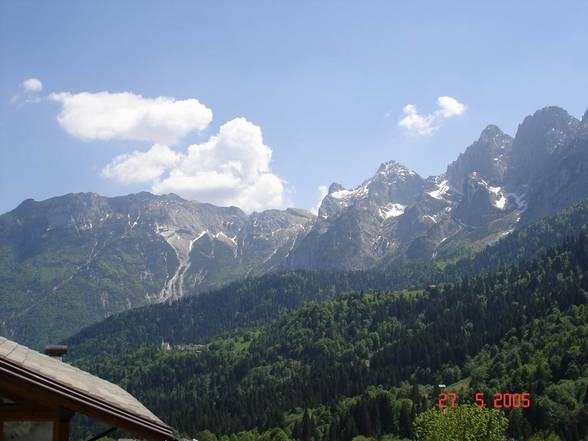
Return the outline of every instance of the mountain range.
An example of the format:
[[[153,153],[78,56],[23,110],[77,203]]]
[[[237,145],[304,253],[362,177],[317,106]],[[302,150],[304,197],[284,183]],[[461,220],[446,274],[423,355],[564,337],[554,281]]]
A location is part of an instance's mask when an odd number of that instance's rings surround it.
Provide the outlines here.
[[[471,430],[470,440],[581,441],[588,435],[588,212],[588,198],[557,213],[519,229],[477,254],[441,268],[433,262],[409,265],[388,271],[287,271],[238,281],[221,289],[167,303],[150,305],[119,314],[86,328],[66,341],[71,350],[67,361],[129,389],[188,437],[214,441],[322,440],[326,441],[462,439],[464,431]],[[459,403],[468,403],[473,414],[459,421],[453,436],[419,437],[421,422],[436,411],[441,420],[453,414],[437,409],[439,384],[446,384]],[[529,409],[493,409],[489,399],[485,410],[473,407],[473,396],[480,393],[487,395],[525,392],[533,403]],[[502,430],[507,436],[490,437],[474,423],[485,417],[484,410],[503,420]],[[99,428],[78,427],[78,439],[85,439]]]
[[[374,175],[351,190],[333,182],[316,215],[301,209],[270,210],[248,214],[236,207],[225,207],[185,200],[175,195],[138,194],[109,198],[90,193],[69,194],[43,201],[26,200],[0,219],[0,333],[34,345],[65,338],[87,325],[124,310],[151,303],[161,303],[215,289],[232,281],[279,271],[303,269],[341,271],[386,270],[411,262],[437,262],[443,265],[475,253],[511,233],[588,196],[588,110],[580,121],[558,107],[546,107],[525,118],[513,138],[492,124],[484,129],[479,137],[441,175],[424,178],[396,161],[381,164]]]

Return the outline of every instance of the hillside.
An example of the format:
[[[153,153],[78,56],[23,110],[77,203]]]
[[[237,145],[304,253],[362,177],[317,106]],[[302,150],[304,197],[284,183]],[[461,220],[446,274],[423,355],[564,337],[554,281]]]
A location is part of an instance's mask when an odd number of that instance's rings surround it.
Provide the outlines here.
[[[557,432],[565,440],[578,440],[587,435],[588,426],[586,321],[588,302],[588,233],[584,232],[533,260],[509,266],[499,272],[464,278],[457,282],[417,291],[389,292],[351,292],[321,304],[311,303],[259,329],[239,336],[213,339],[205,353],[161,351],[158,344],[146,345],[133,352],[100,359],[100,363],[79,359],[78,364],[126,387],[181,430],[192,434],[207,429],[220,435],[255,429],[261,431],[283,429],[286,435],[301,439],[297,431],[303,426],[312,427],[319,439],[351,440],[355,435],[376,436],[384,433],[408,437],[412,435],[412,420],[420,413],[436,404],[434,385],[468,379],[460,390],[461,400],[472,401],[472,391],[529,391],[535,405],[525,412],[509,411],[509,434],[533,433],[542,430]]]
[[[430,284],[455,281],[464,276],[493,272],[511,264],[533,259],[550,247],[559,246],[565,239],[579,235],[588,223],[588,200],[584,200],[554,215],[541,220],[507,236],[473,257],[462,259],[456,263],[442,266],[407,262],[384,271],[348,272],[302,271],[272,274],[235,283],[219,290],[169,304],[154,305],[123,313],[89,327],[67,340],[75,357],[84,357],[112,352],[125,352],[144,343],[164,341],[176,343],[206,343],[210,338],[223,333],[243,332],[267,323],[284,313],[298,308],[308,301],[322,302],[345,292],[367,290],[388,291],[406,288],[422,289]]]
[[[274,264],[273,259],[289,248],[312,218],[312,214],[299,210],[272,210],[247,216],[237,207],[226,208],[186,201],[174,195],[158,196],[147,193],[112,198],[87,193],[67,195],[40,202],[28,200],[11,212],[0,217],[0,328],[4,334],[26,344],[38,346],[67,337],[84,327],[117,313],[143,305],[168,301],[217,286],[242,277],[267,272]]]

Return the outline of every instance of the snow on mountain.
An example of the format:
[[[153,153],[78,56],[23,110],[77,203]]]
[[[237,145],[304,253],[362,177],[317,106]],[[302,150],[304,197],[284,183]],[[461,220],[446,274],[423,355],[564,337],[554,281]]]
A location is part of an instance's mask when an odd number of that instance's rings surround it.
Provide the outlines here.
[[[58,293],[79,276],[103,281],[121,274],[107,269],[126,264],[141,276],[128,278],[133,294],[122,299],[99,290],[104,315],[147,302],[168,301],[214,288],[241,277],[252,276],[280,269],[365,269],[385,266],[397,259],[451,258],[450,252],[464,246],[479,248],[497,239],[510,231],[588,195],[588,116],[580,122],[562,109],[547,107],[526,118],[520,126],[514,139],[493,125],[487,126],[480,135],[442,174],[424,179],[414,171],[395,161],[382,163],[373,175],[355,187],[347,188],[335,183],[331,185],[319,208],[318,218],[303,210],[269,210],[248,215],[236,207],[221,207],[184,200],[173,194],[160,196],[143,193],[114,198],[106,198],[93,194],[68,195],[40,202],[26,200],[13,212],[0,216],[0,241],[18,244],[23,254],[33,256],[36,250],[56,249],[67,244],[80,251],[71,265],[72,273],[52,280],[48,289]],[[43,288],[30,297],[46,295]],[[108,288],[122,285],[114,280]]]
[[[493,201],[494,206],[500,209],[504,209],[506,205],[507,200],[503,193],[501,191],[501,187],[494,187],[490,186],[488,187],[490,191],[490,192],[494,194],[495,195],[495,199]]]
[[[441,175],[425,178],[394,160],[381,164],[372,176],[351,189],[332,183],[315,216],[303,209],[271,210],[247,215],[237,207],[222,207],[185,200],[177,196],[144,193],[108,198],[90,193],[70,194],[41,201],[25,200],[14,210],[0,216],[0,251],[6,260],[0,277],[13,282],[0,307],[0,323],[7,323],[8,329],[46,317],[45,303],[76,305],[68,322],[89,324],[119,312],[149,303],[167,301],[213,289],[235,280],[285,269],[308,269],[351,270],[384,269],[398,261],[437,259],[450,262],[469,252],[473,252],[536,220],[588,196],[588,111],[580,121],[561,109],[547,106],[524,119],[513,138],[491,124]],[[50,327],[61,325],[49,320]]]
[[[379,212],[382,218],[386,219],[399,216],[403,214],[406,207],[405,205],[395,203],[391,203],[379,208]]]
[[[442,180],[436,185],[436,189],[432,191],[427,192],[427,194],[436,199],[443,199],[443,197],[449,190],[449,186],[447,178]]]

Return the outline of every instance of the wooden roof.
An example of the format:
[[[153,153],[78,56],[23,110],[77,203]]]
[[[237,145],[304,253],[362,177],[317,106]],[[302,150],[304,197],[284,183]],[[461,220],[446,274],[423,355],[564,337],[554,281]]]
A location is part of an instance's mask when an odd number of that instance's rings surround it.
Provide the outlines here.
[[[172,430],[134,397],[120,387],[59,360],[40,353],[0,336],[0,388],[29,400],[34,396],[46,403],[65,407],[75,412],[83,413],[93,418],[104,421],[135,434],[158,440],[174,440]]]

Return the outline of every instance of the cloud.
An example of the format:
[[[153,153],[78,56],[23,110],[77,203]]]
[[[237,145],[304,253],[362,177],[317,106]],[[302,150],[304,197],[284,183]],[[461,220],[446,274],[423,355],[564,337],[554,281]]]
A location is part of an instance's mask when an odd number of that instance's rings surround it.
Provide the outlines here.
[[[111,163],[104,167],[101,173],[103,177],[115,180],[121,183],[144,183],[159,179],[161,175],[180,161],[181,155],[165,145],[154,144],[149,151],[144,152],[136,151],[132,153],[120,155],[114,158]]]
[[[30,78],[25,80],[21,83],[20,90],[17,94],[12,97],[10,101],[11,103],[19,105],[31,103],[36,103],[41,101],[41,98],[37,94],[43,90],[43,85],[40,79],[34,78]]]
[[[236,118],[222,125],[217,135],[211,137],[205,143],[190,145],[185,153],[174,152],[166,146],[156,145],[146,152],[135,152],[117,157],[102,170],[102,176],[122,182],[151,182],[151,190],[157,194],[175,193],[187,199],[203,201],[225,206],[236,205],[248,212],[282,207],[285,202],[283,181],[271,171],[270,166],[272,151],[264,142],[260,128],[244,118]]]
[[[317,215],[323,200],[326,195],[327,197],[328,191],[328,187],[325,185],[319,185],[318,188],[319,197],[317,202],[315,206],[309,210],[316,215]]]
[[[22,87],[23,89],[28,92],[38,92],[42,91],[43,87],[42,81],[36,78],[31,78],[24,81],[23,80]]]
[[[146,141],[161,144],[173,144],[190,132],[202,130],[208,126],[212,119],[212,111],[195,99],[178,100],[168,97],[147,98],[128,92],[117,93],[103,92],[91,93],[87,92],[75,93],[62,92],[50,94],[50,99],[60,103],[62,107],[57,119],[61,127],[69,134],[83,140],[109,140],[113,139]]]
[[[437,98],[437,103],[440,108],[438,112],[441,117],[447,118],[463,114],[466,110],[466,106],[462,103],[452,97],[446,96],[442,96]]]
[[[403,115],[399,121],[399,125],[415,135],[430,135],[436,128],[434,125],[434,115],[421,115],[416,111],[416,106],[412,104],[409,104],[403,107]]]
[[[398,125],[406,130],[410,133],[416,136],[423,136],[430,135],[440,128],[440,124],[443,119],[449,118],[463,114],[466,111],[467,107],[456,99],[448,96],[441,96],[437,98],[438,110],[432,113],[424,115],[419,114],[415,105],[409,103],[403,107],[403,113],[399,120]]]

